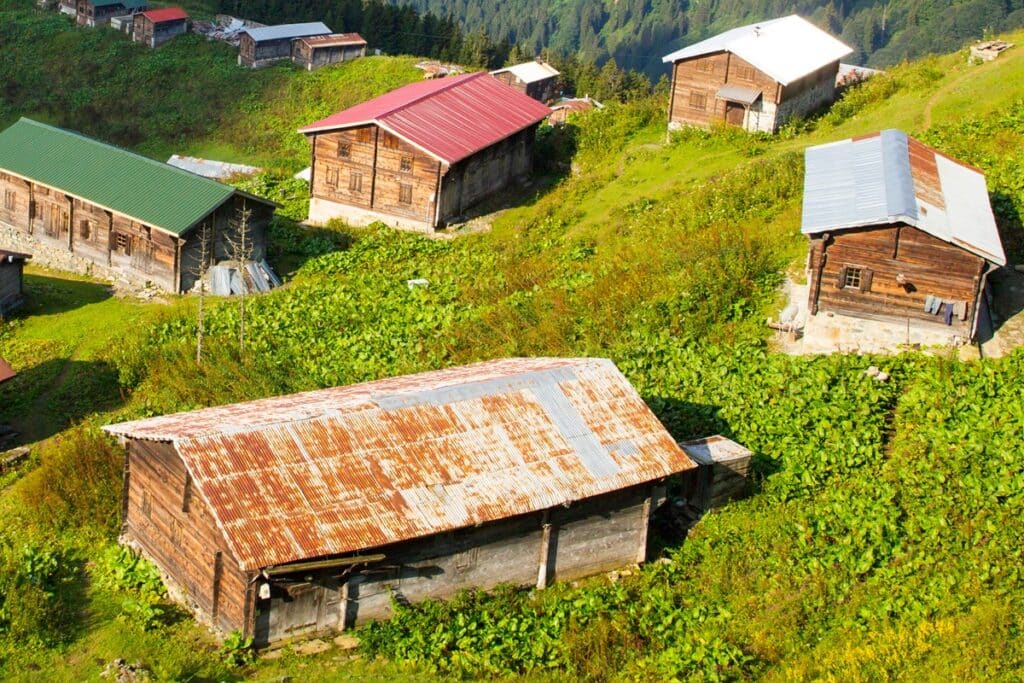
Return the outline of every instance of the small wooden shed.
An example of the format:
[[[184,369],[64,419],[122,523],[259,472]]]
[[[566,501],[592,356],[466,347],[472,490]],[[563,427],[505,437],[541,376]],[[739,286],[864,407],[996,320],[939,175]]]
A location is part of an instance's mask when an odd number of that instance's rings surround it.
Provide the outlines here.
[[[558,80],[560,72],[539,58],[535,60],[522,63],[492,71],[491,75],[502,82],[541,102],[546,103],[554,99],[558,94]]]
[[[807,149],[801,232],[809,236],[809,312],[812,316],[826,314],[895,322],[911,327],[940,327],[963,340],[974,338],[980,321],[987,317],[987,276],[992,269],[1007,263],[981,171],[954,160],[897,130],[888,130]]]
[[[151,48],[155,48],[172,39],[187,32],[189,16],[181,7],[169,7],[145,11],[135,15],[134,19],[133,40],[144,44]]]
[[[536,129],[551,111],[545,106],[482,72],[413,83],[328,117],[299,130],[312,142],[310,221],[319,225],[337,217],[353,225],[365,225],[379,221],[404,229],[431,232],[481,201],[531,173]]]
[[[706,126],[722,122],[752,131],[775,132],[787,119],[808,114],[834,100],[840,59],[852,52],[851,48],[797,15],[780,18],[736,28],[667,55],[662,61],[672,65],[669,117],[669,130],[685,125]]]
[[[4,317],[22,304],[24,295],[23,274],[23,266],[30,255],[0,249],[0,318]],[[5,192],[5,201],[11,201],[11,195]]]
[[[392,597],[413,601],[450,596],[467,587],[487,588],[505,582],[542,587],[555,580],[568,580],[645,561],[649,518],[664,499],[666,478],[696,467],[610,360],[521,357],[107,426],[127,446],[121,540],[139,548],[161,568],[172,591],[221,633],[237,629],[262,645],[313,632],[344,628],[390,615]]]
[[[345,33],[323,36],[306,37],[297,39],[293,42],[292,60],[310,71],[328,65],[352,60],[366,55],[367,43],[358,33]]]
[[[287,24],[244,29],[239,36],[239,64],[254,68],[266,66],[276,61],[291,59],[293,54],[293,42],[301,38],[330,35],[333,31],[321,22],[307,22],[304,23]]]
[[[146,10],[148,6],[147,0],[77,0],[77,24],[93,27],[108,24],[113,17],[135,14]]]

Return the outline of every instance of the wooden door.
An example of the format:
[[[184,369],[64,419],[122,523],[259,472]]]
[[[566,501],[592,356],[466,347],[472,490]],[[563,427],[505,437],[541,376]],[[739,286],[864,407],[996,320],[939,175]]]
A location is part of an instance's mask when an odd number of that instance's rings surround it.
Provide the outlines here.
[[[745,109],[742,105],[730,102],[726,102],[726,121],[728,124],[742,127],[744,123],[744,119]]]

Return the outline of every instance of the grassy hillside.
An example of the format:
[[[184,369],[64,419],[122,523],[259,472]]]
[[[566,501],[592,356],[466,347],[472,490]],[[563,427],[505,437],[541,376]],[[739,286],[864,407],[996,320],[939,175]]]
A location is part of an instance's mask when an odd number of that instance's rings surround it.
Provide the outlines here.
[[[1008,250],[1020,258],[1024,187],[1024,52],[1011,51],[994,63],[968,68],[962,53],[906,65],[847,94],[826,116],[793,125],[773,140],[726,130],[685,133],[665,143],[663,102],[657,99],[595,112],[561,133],[544,132],[545,177],[525,204],[501,214],[491,231],[439,242],[386,230],[303,230],[282,219],[273,230],[274,258],[295,273],[285,288],[247,302],[245,351],[238,351],[238,302],[219,302],[209,314],[206,361],[194,365],[194,300],[150,304],[109,298],[104,286],[32,269],[26,314],[0,325],[0,355],[11,357],[23,378],[0,389],[0,412],[41,442],[28,465],[0,476],[0,673],[11,680],[93,680],[114,657],[137,660],[161,679],[357,680],[529,674],[539,679],[614,679],[1010,678],[1024,665],[1022,545],[1024,356],[971,363],[926,356],[793,358],[772,354],[763,325],[786,269],[799,269],[806,244],[798,232],[803,147],[885,127],[898,126],[986,170]],[[596,354],[614,359],[677,438],[724,432],[757,452],[758,494],[707,518],[684,540],[670,525],[658,528],[663,560],[613,584],[604,577],[535,594],[511,589],[403,610],[393,622],[363,629],[361,660],[338,651],[250,663],[243,652],[219,646],[164,598],[149,569],[118,554],[115,545],[120,454],[95,428],[111,421],[516,354]],[[197,123],[193,133],[154,128],[137,143],[150,152],[175,144],[290,170],[306,158],[295,120],[416,74],[401,60],[365,60],[311,75],[284,68],[255,73],[233,69],[216,46],[201,45],[220,68],[196,72],[189,87],[198,94],[229,82],[259,96]],[[9,118],[74,100],[43,88],[35,100],[18,84],[0,99]],[[302,216],[302,190],[272,174],[252,180],[252,188],[287,198],[286,215]],[[140,92],[135,106],[169,117],[187,101],[184,89]],[[25,42],[16,84],[58,68]],[[142,73],[182,54],[125,52],[128,70]],[[47,40],[92,41],[83,31],[56,32]],[[892,374],[887,384],[863,374],[874,363]],[[405,279],[427,277],[431,286],[409,291]],[[105,109],[99,108],[91,132],[105,129]]]

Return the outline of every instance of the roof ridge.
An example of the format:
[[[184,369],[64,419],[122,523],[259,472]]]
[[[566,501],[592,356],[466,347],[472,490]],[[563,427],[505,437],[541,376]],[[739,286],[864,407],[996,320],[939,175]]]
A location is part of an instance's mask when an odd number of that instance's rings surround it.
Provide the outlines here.
[[[78,138],[84,141],[131,155],[150,164],[171,170],[179,175],[183,174],[190,178],[195,178],[211,186],[221,187],[234,192],[235,188],[231,186],[151,158],[120,146],[105,142],[96,138],[74,131],[44,123],[27,117],[21,117],[19,123],[24,122],[43,129]]]
[[[489,74],[484,71],[472,73],[446,77],[440,80],[450,82],[439,88],[423,94],[413,99],[406,101],[392,109],[373,118],[372,120],[378,120],[396,113],[437,95],[441,93],[446,92],[457,86],[475,79]],[[414,83],[408,85],[414,85]]]

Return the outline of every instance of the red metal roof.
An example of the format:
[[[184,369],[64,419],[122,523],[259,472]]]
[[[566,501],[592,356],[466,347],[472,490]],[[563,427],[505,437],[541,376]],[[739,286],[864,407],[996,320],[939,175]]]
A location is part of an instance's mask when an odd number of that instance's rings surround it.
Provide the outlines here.
[[[376,547],[536,511],[647,482],[695,467],[613,363],[603,359],[503,359],[474,365],[107,426],[105,431],[128,438],[173,442],[242,568],[246,570]]]
[[[6,360],[0,357],[0,384],[15,377],[17,374]]]
[[[189,15],[181,7],[169,7],[157,9],[149,10],[141,13],[154,23],[169,21],[188,19]]]
[[[300,132],[308,134],[375,123],[444,162],[452,164],[543,120],[551,112],[545,105],[481,72],[413,83],[347,109],[302,128]]]
[[[366,45],[367,41],[358,33],[344,33],[319,36],[311,36],[298,39],[301,42],[313,47],[328,47],[350,45]]]

